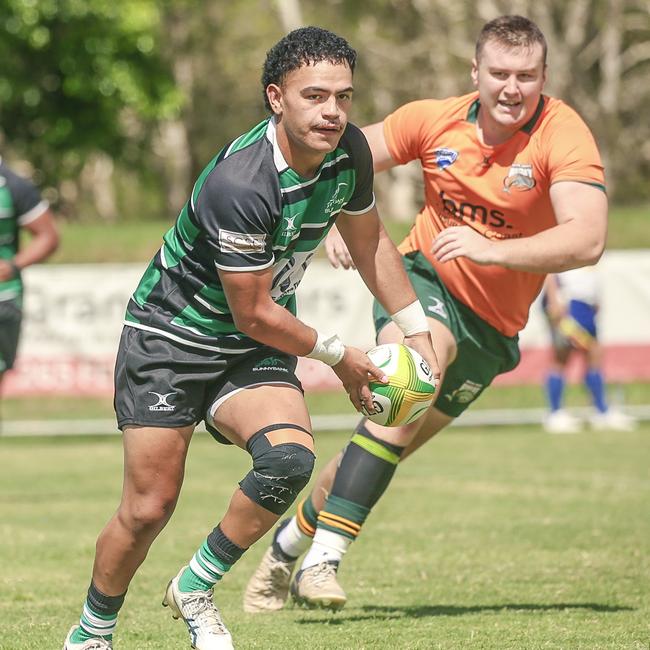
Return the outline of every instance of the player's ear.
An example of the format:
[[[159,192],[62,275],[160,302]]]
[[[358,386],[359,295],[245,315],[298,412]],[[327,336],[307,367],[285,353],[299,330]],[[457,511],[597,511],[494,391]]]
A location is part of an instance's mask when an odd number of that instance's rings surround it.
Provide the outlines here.
[[[476,58],[473,58],[472,61],[471,78],[473,83],[475,87],[478,86],[478,63]]]
[[[266,89],[266,94],[270,105],[275,115],[282,115],[282,89],[278,85],[274,84],[269,84]]]

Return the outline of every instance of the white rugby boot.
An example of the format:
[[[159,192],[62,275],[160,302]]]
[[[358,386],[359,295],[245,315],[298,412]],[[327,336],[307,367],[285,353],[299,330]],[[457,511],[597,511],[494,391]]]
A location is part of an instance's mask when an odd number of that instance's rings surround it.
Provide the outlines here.
[[[113,650],[112,641],[101,638],[92,638],[80,643],[74,643],[70,641],[72,634],[80,627],[78,624],[71,627],[64,643],[63,650]]]
[[[177,576],[169,582],[162,603],[165,607],[170,606],[173,619],[182,619],[187,626],[191,640],[191,647],[197,650],[234,650],[231,636],[224,624],[220,614],[213,601],[213,589],[203,591],[181,592],[178,587],[178,580],[187,567],[182,567]]]
[[[333,611],[337,611],[343,608],[347,601],[346,594],[337,581],[338,562],[325,562],[308,567],[297,572],[291,584],[290,590],[292,597],[297,604],[311,609],[316,608],[329,609]]]
[[[544,428],[547,433],[558,434],[568,434],[577,433],[582,430],[582,421],[578,418],[567,411],[560,409],[548,414],[543,423]]]
[[[589,423],[592,429],[599,431],[607,430],[618,431],[631,431],[635,429],[638,423],[636,419],[620,411],[614,409],[610,409],[604,413],[597,412],[590,416]]]
[[[249,613],[255,613],[267,611],[276,611],[283,608],[288,598],[291,577],[298,558],[291,560],[280,549],[276,541],[279,533],[290,520],[286,520],[280,524],[275,532],[272,543],[266,551],[260,563],[250,579],[245,590],[243,600],[243,610]]]

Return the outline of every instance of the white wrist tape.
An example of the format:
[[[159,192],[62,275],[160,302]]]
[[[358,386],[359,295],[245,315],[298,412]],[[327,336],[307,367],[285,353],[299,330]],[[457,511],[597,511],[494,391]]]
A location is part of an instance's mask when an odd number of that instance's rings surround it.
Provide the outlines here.
[[[400,329],[405,336],[410,336],[417,333],[428,332],[429,329],[425,313],[419,301],[416,301],[403,308],[391,316],[392,320]]]
[[[338,364],[343,358],[345,351],[345,346],[337,335],[326,336],[317,331],[317,339],[313,349],[306,357],[317,359],[331,366]]]

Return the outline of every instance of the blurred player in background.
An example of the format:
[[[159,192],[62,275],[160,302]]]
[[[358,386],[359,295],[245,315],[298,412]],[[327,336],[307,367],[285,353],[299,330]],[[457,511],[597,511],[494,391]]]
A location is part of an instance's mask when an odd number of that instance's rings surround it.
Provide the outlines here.
[[[478,38],[471,75],[478,92],[446,99],[407,103],[380,122],[363,129],[372,150],[375,172],[418,159],[422,165],[426,201],[411,231],[400,247],[404,264],[427,315],[443,377],[435,403],[427,414],[408,426],[387,428],[362,420],[346,448],[322,470],[309,497],[299,504],[297,515],[282,523],[246,591],[243,607],[250,612],[281,609],[290,590],[294,600],[307,606],[341,608],[347,597],[337,579],[338,566],[352,541],[357,537],[369,513],[390,482],[398,464],[461,414],[498,375],[514,368],[519,360],[518,333],[527,322],[530,306],[542,288],[545,274],[596,263],[602,253],[606,239],[607,205],[602,164],[594,139],[581,118],[561,101],[542,94],[547,75],[545,38],[534,22],[519,16],[504,16],[485,24]],[[379,343],[400,342],[401,335],[382,308],[375,304],[374,314]],[[351,265],[344,243],[334,238],[327,243],[333,262]],[[394,539],[395,553],[402,553],[409,540]],[[296,575],[290,579],[298,557],[308,549]]]
[[[580,418],[562,408],[566,379],[567,366],[571,358],[577,354],[583,356],[585,364],[584,383],[590,395],[595,411],[588,419],[593,429],[629,430],[635,427],[635,420],[622,412],[609,407],[606,397],[606,389],[602,370],[603,352],[598,338],[597,317],[600,306],[601,285],[597,267],[586,267],[548,276],[545,282],[543,304],[551,332],[553,359],[545,384],[549,413],[544,422],[544,428],[550,433],[574,433],[580,431],[583,423]]]
[[[16,357],[22,318],[23,283],[21,277],[22,270],[28,266],[43,261],[56,250],[59,240],[54,217],[47,201],[43,200],[38,190],[33,183],[14,173],[0,157],[0,396],[4,373],[12,367]],[[30,238],[26,243],[20,241],[20,231],[27,231]]]
[[[297,319],[295,292],[315,251],[336,219],[355,263],[368,287],[393,317],[408,344],[419,351],[437,372],[426,318],[401,263],[401,257],[381,225],[374,202],[372,158],[366,141],[358,128],[346,121],[353,94],[352,77],[357,55],[343,38],[312,26],[293,31],[268,51],[262,78],[265,102],[272,115],[222,149],[200,175],[189,199],[130,300],[116,364],[116,411],[125,451],[124,493],[118,510],[99,536],[91,584],[79,623],[69,631],[64,650],[110,649],[118,615],[131,579],[173,511],[181,488],[187,451],[196,424],[204,419],[215,440],[243,448],[252,456],[252,468],[235,489],[225,515],[168,585],[162,603],[187,624],[193,649],[204,650],[232,649],[232,640],[213,601],[213,588],[248,548],[277,522],[309,480],[315,459],[311,427],[299,379],[294,375],[298,356],[314,357],[333,367],[355,407],[374,411],[368,381],[385,376],[362,351],[346,346],[334,335],[323,335]]]

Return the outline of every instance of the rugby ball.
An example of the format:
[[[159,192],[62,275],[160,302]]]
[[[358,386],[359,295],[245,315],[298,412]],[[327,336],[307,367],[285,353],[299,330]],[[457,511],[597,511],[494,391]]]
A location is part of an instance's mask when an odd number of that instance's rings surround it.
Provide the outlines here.
[[[366,415],[371,421],[384,426],[400,426],[412,422],[424,414],[434,401],[435,387],[432,372],[427,362],[414,350],[402,344],[384,344],[371,349],[367,354],[371,361],[387,375],[389,381],[385,384],[377,381],[369,381],[375,413]]]

